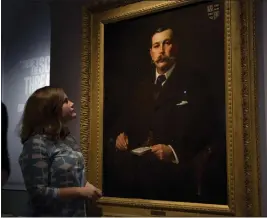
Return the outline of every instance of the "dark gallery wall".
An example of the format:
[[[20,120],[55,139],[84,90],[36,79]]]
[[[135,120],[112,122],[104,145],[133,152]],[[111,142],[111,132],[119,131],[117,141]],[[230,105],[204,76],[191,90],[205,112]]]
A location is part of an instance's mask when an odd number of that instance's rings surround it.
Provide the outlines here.
[[[74,4],[67,1],[63,4],[60,2],[55,1],[50,4],[51,12],[51,77],[51,85],[58,86],[62,87],[65,91],[68,96],[74,103],[75,110],[77,111],[77,119],[70,123],[70,129],[79,142],[80,134],[80,128],[79,124],[80,116],[80,83],[81,61],[81,55],[82,43],[81,39],[82,27],[82,13],[80,4]]]
[[[15,30],[17,30],[13,27],[17,24],[17,21],[21,15],[26,3],[25,4],[26,0],[2,0],[1,3],[2,10],[1,11],[1,16],[2,20],[1,25],[1,54],[2,62],[1,64],[3,69],[3,62],[5,54],[5,52],[10,42],[12,43],[13,38]]]

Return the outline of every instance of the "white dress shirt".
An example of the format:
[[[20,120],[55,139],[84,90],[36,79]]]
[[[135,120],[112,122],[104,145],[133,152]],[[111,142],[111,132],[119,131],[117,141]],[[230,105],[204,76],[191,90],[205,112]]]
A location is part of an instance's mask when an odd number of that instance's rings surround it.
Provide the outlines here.
[[[164,85],[168,78],[169,78],[175,67],[175,63],[167,72],[162,75],[165,75],[166,79],[162,84],[162,87]],[[156,74],[155,85],[158,77],[159,76],[163,74],[159,74],[157,71],[156,69]]]

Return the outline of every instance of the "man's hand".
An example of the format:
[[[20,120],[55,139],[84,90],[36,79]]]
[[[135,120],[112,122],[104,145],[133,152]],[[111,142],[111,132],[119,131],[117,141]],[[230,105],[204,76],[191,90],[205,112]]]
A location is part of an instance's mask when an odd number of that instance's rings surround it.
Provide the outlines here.
[[[173,161],[175,158],[173,154],[172,150],[168,145],[162,144],[156,144],[158,145],[153,145],[151,148],[152,153],[154,153],[157,157],[158,159],[166,161]]]
[[[128,140],[128,136],[124,133],[120,133],[120,136],[119,134],[116,140],[116,148],[120,150],[127,150],[129,141]]]

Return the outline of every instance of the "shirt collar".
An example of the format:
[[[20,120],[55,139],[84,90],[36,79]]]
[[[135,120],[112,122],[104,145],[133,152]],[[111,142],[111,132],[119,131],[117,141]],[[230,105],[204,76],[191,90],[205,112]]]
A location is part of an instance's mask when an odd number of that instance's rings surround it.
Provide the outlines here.
[[[172,64],[174,65],[164,74],[162,74],[166,76],[166,80],[169,78],[174,69],[176,64]],[[162,75],[158,73],[156,69],[156,76],[155,83],[158,77],[158,76]]]

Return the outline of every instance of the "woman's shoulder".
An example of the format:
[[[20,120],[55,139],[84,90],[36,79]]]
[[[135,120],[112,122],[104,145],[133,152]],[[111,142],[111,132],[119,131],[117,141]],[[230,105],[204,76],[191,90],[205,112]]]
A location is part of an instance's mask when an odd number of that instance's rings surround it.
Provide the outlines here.
[[[64,143],[71,147],[75,150],[80,150],[80,147],[74,136],[70,134],[68,134],[65,138]]]
[[[49,139],[46,135],[40,134],[36,134],[31,136],[23,143],[24,147],[26,145],[32,144],[31,145],[33,144],[38,145],[44,145],[48,143],[49,143],[50,140]]]
[[[37,135],[33,135],[27,139],[28,140],[23,143],[23,150],[29,150],[29,149],[33,151],[36,150],[41,150],[43,152],[49,152],[49,154],[51,150],[54,146],[54,142],[45,135],[39,134],[35,134]]]
[[[74,136],[70,134],[68,134],[67,136],[66,134],[65,141],[72,143],[77,143],[77,142]]]

